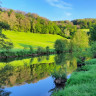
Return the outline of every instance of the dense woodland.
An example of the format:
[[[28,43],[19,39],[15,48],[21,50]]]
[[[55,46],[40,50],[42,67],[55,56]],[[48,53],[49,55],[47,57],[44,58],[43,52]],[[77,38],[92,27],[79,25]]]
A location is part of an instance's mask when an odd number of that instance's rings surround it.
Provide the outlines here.
[[[59,34],[61,32],[60,28],[56,25],[57,24],[53,22],[48,20],[48,19],[38,16],[37,14],[27,13],[20,11],[15,11],[11,9],[12,10],[8,9],[1,9],[0,14],[0,21],[10,25],[10,30],[12,30],[22,32],[29,32],[27,31],[34,33],[40,33],[45,34],[45,33],[49,34],[47,33],[54,34]]]
[[[96,24],[96,19],[91,18],[87,18],[85,19],[80,19],[74,20],[72,21],[74,25],[79,25],[77,26],[81,29],[87,29],[92,28],[90,27],[94,24]]]
[[[6,30],[6,28],[14,31],[25,32],[39,33],[42,34],[55,34],[60,35],[66,38],[70,38],[69,39],[73,37],[74,33],[78,30],[76,29],[88,29],[94,24],[96,24],[96,19],[79,19],[71,21],[65,20],[67,21],[51,21],[34,13],[26,13],[22,11],[18,11],[10,9],[5,8],[1,8],[0,11],[0,26],[4,28],[4,26],[2,25],[6,25],[5,28]],[[6,24],[3,24],[4,22]]]

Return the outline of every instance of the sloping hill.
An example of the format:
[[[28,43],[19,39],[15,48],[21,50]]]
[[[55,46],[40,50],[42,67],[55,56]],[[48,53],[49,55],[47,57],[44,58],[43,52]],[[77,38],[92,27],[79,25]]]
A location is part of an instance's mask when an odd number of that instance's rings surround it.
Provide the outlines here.
[[[44,47],[49,46],[52,50],[54,47],[54,42],[58,39],[64,39],[64,38],[58,35],[46,34],[41,34],[26,32],[28,33],[23,32],[19,32],[9,31],[4,31],[3,29],[3,34],[4,34],[13,42],[15,50],[16,49],[22,49],[27,48],[30,44],[33,48],[37,48],[39,46]]]

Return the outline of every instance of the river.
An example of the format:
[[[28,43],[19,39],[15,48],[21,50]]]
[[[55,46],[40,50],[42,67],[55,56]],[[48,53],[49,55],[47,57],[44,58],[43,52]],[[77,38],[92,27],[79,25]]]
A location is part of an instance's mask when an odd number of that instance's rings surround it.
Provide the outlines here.
[[[77,68],[77,61],[75,57],[74,57],[70,54],[61,54],[57,55],[53,55],[45,56],[36,57],[18,58],[12,59],[14,58],[3,60],[5,59],[1,59],[0,62],[0,96],[50,96],[57,88],[54,83],[54,78],[52,78],[51,73],[55,70],[53,69],[58,70],[63,66],[63,68],[62,70],[67,74],[67,78],[69,78],[72,72],[76,70]]]

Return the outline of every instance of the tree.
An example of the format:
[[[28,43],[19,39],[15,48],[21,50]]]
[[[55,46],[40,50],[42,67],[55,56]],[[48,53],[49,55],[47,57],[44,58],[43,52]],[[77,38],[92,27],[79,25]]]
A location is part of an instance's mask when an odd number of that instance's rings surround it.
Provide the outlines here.
[[[26,32],[30,31],[31,27],[31,24],[29,18],[25,17],[23,21],[24,21],[24,32]]]
[[[18,31],[21,31],[19,32],[24,31],[23,25],[24,23],[24,21],[23,21],[25,17],[24,15],[20,13],[16,13],[16,16],[18,24]]]
[[[10,13],[9,22],[9,23],[11,30],[17,31],[18,29],[18,24],[17,19],[14,12],[13,11]]]
[[[71,40],[72,45],[73,49],[77,48],[75,49],[82,48],[87,48],[89,44],[89,38],[86,32],[84,32],[80,30],[79,30],[76,32],[75,33],[72,39]]]
[[[0,49],[7,49],[7,50],[12,48],[13,47],[13,43],[7,38],[1,38],[1,35],[0,37]]]
[[[9,17],[7,12],[2,12],[0,15],[0,21],[3,22],[7,23],[7,25],[9,21]]]
[[[68,41],[66,40],[59,39],[57,40],[56,41],[54,47],[56,52],[59,53],[60,53],[64,52],[69,51],[68,46]]]
[[[1,22],[0,25],[0,49],[11,49],[13,47],[13,43],[3,34],[2,33],[2,28],[5,29],[9,29],[9,25],[8,25],[5,23]]]
[[[91,34],[90,38],[92,41],[96,41],[96,24],[94,24],[90,29],[90,36]]]
[[[2,27],[4,29],[10,29],[10,27],[7,23],[1,22],[0,23],[0,28],[2,31]]]
[[[43,25],[42,28],[42,33],[44,34],[48,34],[49,32],[48,25]]]
[[[37,33],[41,33],[42,28],[41,30],[41,25],[38,21],[38,24],[37,22],[35,26],[36,32]]]

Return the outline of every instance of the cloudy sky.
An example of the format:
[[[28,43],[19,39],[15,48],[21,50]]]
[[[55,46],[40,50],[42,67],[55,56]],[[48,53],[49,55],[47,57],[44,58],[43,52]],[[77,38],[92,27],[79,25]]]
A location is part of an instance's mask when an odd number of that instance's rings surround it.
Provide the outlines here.
[[[19,10],[27,12],[35,13],[39,14],[39,15],[47,18],[53,21],[58,20],[71,20],[81,18],[96,18],[96,0],[1,0],[2,2],[2,7],[10,8],[12,9]]]

